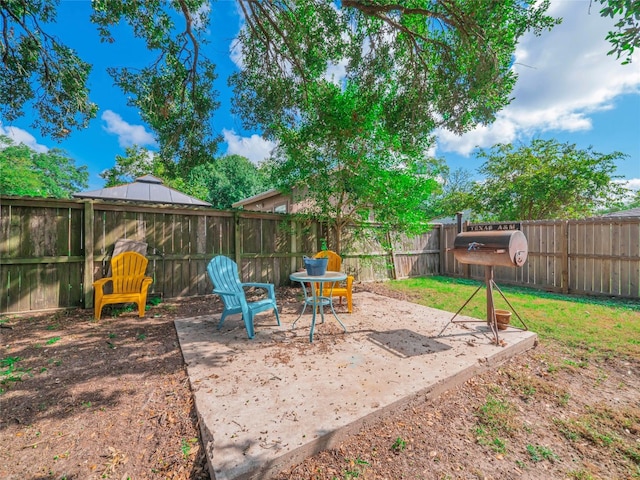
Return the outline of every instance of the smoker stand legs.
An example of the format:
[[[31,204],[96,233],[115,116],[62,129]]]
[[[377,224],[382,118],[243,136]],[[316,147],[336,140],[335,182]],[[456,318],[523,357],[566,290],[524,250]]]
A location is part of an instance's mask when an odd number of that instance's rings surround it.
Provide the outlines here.
[[[520,321],[524,327],[524,330],[528,330],[528,327],[497,285],[495,283],[493,279],[493,266],[486,266],[485,273],[485,285],[487,289],[486,295],[487,299],[487,318],[486,322],[489,326],[493,332],[495,345],[500,345],[500,341],[499,336],[493,301],[493,287],[497,290],[508,305]],[[437,336],[441,336],[448,326],[453,323],[485,322],[484,320],[471,321],[469,320],[454,320],[474,297],[482,287],[484,285],[481,284],[455,314],[452,318],[443,328]]]

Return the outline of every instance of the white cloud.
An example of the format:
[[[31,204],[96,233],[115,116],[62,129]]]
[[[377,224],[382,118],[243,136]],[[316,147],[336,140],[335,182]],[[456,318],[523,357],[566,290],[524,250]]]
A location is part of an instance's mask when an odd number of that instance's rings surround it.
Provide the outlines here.
[[[237,35],[231,42],[229,48],[229,55],[231,60],[236,66],[240,70],[244,70],[244,62],[242,52],[242,45]],[[240,2],[236,2],[236,7],[235,11],[237,15],[239,20],[238,29],[239,33],[245,26],[246,22],[244,12],[240,6]]]
[[[23,144],[27,146],[33,150],[39,153],[43,153],[48,152],[49,148],[43,145],[39,144],[33,135],[22,129],[15,127],[10,126],[8,127],[3,127],[0,123],[0,135],[4,135],[10,138],[17,144]]]
[[[267,140],[256,134],[251,135],[251,137],[242,137],[236,134],[234,130],[223,129],[224,141],[228,144],[227,155],[235,154],[243,156],[247,158],[255,164],[257,164],[269,157],[276,143]]]
[[[142,146],[147,145],[155,146],[156,142],[152,134],[146,131],[145,127],[141,125],[132,125],[122,119],[120,115],[110,110],[106,110],[101,117],[106,124],[103,128],[106,132],[117,135],[119,145],[124,148],[136,145]]]
[[[606,33],[613,28],[613,19],[600,17],[597,7],[589,10],[589,2],[553,0],[549,13],[554,16],[563,18],[563,23],[539,37],[529,34],[524,37],[516,50],[514,70],[518,73],[519,77],[513,93],[514,99],[510,105],[498,114],[495,122],[489,126],[481,126],[459,137],[444,131],[438,132],[438,149],[468,156],[476,146],[486,148],[498,143],[512,142],[521,137],[551,130],[572,132],[590,130],[593,124],[589,114],[611,108],[613,99],[623,94],[640,93],[640,61],[624,66],[613,56],[608,56],[607,52],[611,47],[605,39]]]
[[[428,157],[436,157],[437,155],[437,147],[435,143],[432,143],[428,148],[425,154]]]
[[[480,126],[462,136],[459,136],[446,130],[441,130],[437,132],[437,140],[438,150],[451,151],[467,156],[478,146],[487,146],[499,143],[507,143],[512,141],[516,135],[516,125],[512,122],[504,118],[498,118],[491,126]]]
[[[640,178],[631,178],[633,179],[629,179],[619,182],[621,183],[625,186],[631,190],[636,191],[640,190]]]

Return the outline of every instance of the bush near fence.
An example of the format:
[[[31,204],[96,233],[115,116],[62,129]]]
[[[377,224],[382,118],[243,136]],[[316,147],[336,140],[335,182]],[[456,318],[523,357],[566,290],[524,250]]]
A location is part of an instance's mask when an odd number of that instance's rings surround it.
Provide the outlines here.
[[[148,243],[149,273],[154,279],[150,294],[171,298],[208,294],[213,289],[206,274],[206,265],[214,255],[225,254],[237,262],[243,281],[265,281],[281,286],[290,284],[289,275],[302,267],[302,257],[317,252],[326,233],[321,224],[296,216],[256,212],[215,210],[210,208],[95,201],[0,197],[0,313],[14,313],[72,307],[93,308],[92,282],[106,274],[111,252],[117,239],[126,238]],[[523,268],[495,267],[495,280],[499,283],[517,284],[566,293],[597,294],[633,298],[640,298],[640,218],[615,217],[580,221],[520,222],[529,243],[529,259]],[[428,232],[413,238],[403,236],[379,238],[380,233],[373,224],[370,235],[353,236],[346,251],[342,252],[344,269],[360,282],[376,281],[438,274],[484,279],[483,267],[459,265],[450,250],[457,231],[455,225],[433,225]]]

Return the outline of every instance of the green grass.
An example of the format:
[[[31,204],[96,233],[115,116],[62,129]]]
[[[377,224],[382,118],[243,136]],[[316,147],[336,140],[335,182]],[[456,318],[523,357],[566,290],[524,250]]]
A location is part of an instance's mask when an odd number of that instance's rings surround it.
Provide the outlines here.
[[[477,426],[475,430],[476,439],[479,444],[487,446],[497,453],[507,453],[507,444],[500,436],[509,436],[520,426],[516,424],[516,409],[508,401],[497,398],[492,395],[488,395],[485,403],[478,407],[475,414],[477,421]]]
[[[184,458],[187,459],[191,454],[192,450],[192,446],[197,444],[199,440],[198,438],[194,438],[186,439],[182,438],[184,439],[181,439],[181,451]]]
[[[579,347],[588,351],[610,352],[640,358],[640,302],[627,300],[554,294],[525,288],[498,285],[513,308],[509,307],[498,291],[494,291],[495,308],[516,311],[531,331],[537,333],[541,339],[552,339],[569,347]],[[387,282],[388,287],[404,293],[416,303],[442,310],[454,313],[471,297],[476,289],[485,283],[469,280],[435,276]],[[480,290],[459,314],[481,319],[486,319],[486,293],[483,285]],[[511,317],[512,325],[522,327],[515,313]]]
[[[23,359],[19,357],[6,357],[0,360],[0,385],[9,386],[14,383],[22,380],[23,376],[28,374],[32,370],[20,368],[17,364]],[[4,389],[0,387],[0,394],[4,393]]]
[[[406,448],[406,441],[400,437],[397,437],[393,444],[392,445],[391,449],[397,453],[398,453],[402,451]]]
[[[527,445],[526,449],[529,454],[532,461],[536,463],[541,461],[546,460],[553,462],[559,460],[559,458],[553,451],[548,448],[544,446],[538,445]]]
[[[599,360],[615,357],[633,360],[640,359],[640,303],[618,299],[553,294],[530,289],[498,285],[511,306],[510,307],[497,290],[494,295],[495,307],[517,312],[531,330],[548,343],[556,346],[563,355],[543,354],[542,360],[546,366],[546,376],[533,375],[529,369],[504,369],[500,385],[487,384],[485,402],[475,408],[476,421],[472,431],[478,443],[500,455],[525,455],[515,463],[534,465],[541,462],[561,462],[559,456],[547,446],[538,444],[536,430],[526,426],[515,403],[552,405],[554,411],[565,407],[572,402],[572,396],[562,383],[555,383],[552,378],[563,368],[578,376],[583,368],[592,374],[595,388],[607,381],[607,372],[599,367]],[[590,444],[616,461],[626,463],[640,479],[640,447],[637,442],[636,434],[640,419],[640,411],[635,405],[624,405],[614,409],[596,402],[592,404],[587,404],[580,408],[573,404],[575,410],[560,417],[553,417],[551,427],[569,443]],[[483,282],[441,277],[428,277],[388,282],[388,287],[401,292],[413,302],[450,312],[451,316],[461,308],[479,286],[482,287],[460,314],[479,319],[486,319],[486,294]],[[567,478],[586,480],[593,479],[588,469],[578,468],[567,473]],[[527,444],[525,452],[516,452],[508,447],[525,437]],[[515,314],[511,318],[512,325],[521,326]]]
[[[612,454],[617,454],[627,458],[631,462],[640,466],[640,446],[634,445],[632,432],[634,432],[640,424],[640,414],[637,409],[625,407],[612,409],[604,405],[587,406],[586,411],[579,416],[569,419],[556,419],[555,423],[562,435],[571,442],[588,442],[597,447],[610,450]],[[632,438],[632,443],[624,440],[630,437]]]

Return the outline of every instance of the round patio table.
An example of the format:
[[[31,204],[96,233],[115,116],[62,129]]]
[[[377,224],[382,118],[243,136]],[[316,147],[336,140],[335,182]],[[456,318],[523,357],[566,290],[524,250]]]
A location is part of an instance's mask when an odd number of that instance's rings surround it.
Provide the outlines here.
[[[320,309],[321,319],[324,324],[324,306],[329,306],[335,318],[346,332],[347,330],[345,326],[341,321],[334,309],[332,297],[333,286],[335,282],[346,280],[347,276],[345,273],[337,272],[327,272],[323,275],[310,275],[305,271],[301,271],[290,274],[290,279],[301,283],[304,295],[304,306],[299,316],[292,325],[292,329],[303,314],[308,304],[312,307],[312,318],[310,334],[310,342],[313,342],[313,338],[316,319],[316,312]],[[322,295],[324,283],[331,283],[330,294],[327,296]],[[307,290],[307,283],[311,284],[310,288],[311,294]]]

